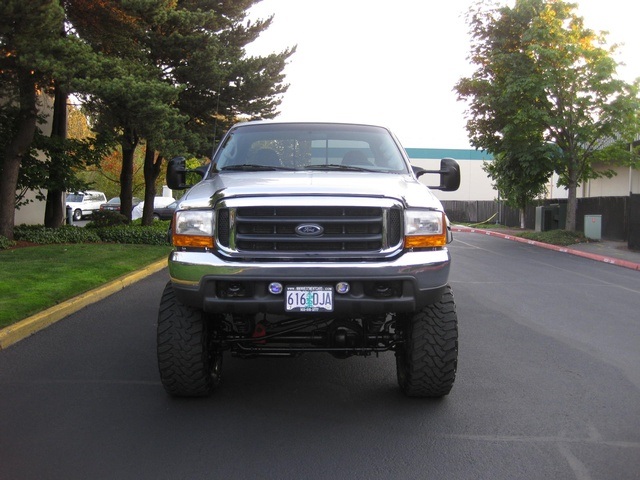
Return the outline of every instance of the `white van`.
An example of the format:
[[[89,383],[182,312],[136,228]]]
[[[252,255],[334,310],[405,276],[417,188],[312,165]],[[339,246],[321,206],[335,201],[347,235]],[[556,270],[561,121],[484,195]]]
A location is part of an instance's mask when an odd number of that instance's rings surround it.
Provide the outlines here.
[[[98,211],[100,209],[100,205],[107,202],[106,196],[103,192],[95,191],[82,192],[68,193],[66,199],[66,206],[72,208],[73,221],[79,221],[85,216],[90,216],[94,211]]]

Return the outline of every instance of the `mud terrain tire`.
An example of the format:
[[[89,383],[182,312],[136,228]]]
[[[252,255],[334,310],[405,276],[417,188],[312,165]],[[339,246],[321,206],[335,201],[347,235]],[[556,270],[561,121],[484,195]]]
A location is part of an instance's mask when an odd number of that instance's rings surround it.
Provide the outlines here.
[[[457,365],[458,340],[457,317],[453,294],[451,289],[448,285],[446,290],[439,302],[427,306],[413,315],[398,319],[404,342],[396,351],[397,378],[399,386],[407,396],[416,397],[442,397],[449,393],[454,383]]]
[[[159,308],[157,331],[157,349],[158,365],[163,386],[168,393],[175,396],[199,397],[210,395],[221,381],[222,354],[211,347],[211,325],[202,311],[186,306],[177,300],[170,281],[164,289]]]

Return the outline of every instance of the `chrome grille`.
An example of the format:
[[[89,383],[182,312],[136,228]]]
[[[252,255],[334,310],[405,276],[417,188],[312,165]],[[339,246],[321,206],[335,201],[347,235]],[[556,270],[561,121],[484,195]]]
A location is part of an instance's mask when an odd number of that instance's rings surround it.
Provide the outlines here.
[[[218,210],[217,217],[217,233],[218,243],[232,253],[284,253],[334,252],[338,254],[357,253],[373,254],[380,253],[398,245],[401,239],[401,209],[397,207],[313,205],[305,206],[255,206],[225,207]],[[300,226],[309,226],[313,233],[306,235],[300,232]]]

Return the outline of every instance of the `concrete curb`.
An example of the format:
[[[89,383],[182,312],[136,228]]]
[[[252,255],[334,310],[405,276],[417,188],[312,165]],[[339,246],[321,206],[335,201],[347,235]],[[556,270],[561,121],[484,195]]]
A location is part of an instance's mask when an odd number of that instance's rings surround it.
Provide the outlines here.
[[[582,251],[565,247],[545,243],[527,239],[520,237],[489,230],[481,229],[475,229],[471,227],[452,226],[453,232],[462,232],[477,233],[502,238],[543,248],[563,253],[567,253],[573,255],[627,268],[638,271],[640,271],[640,264],[626,260]]]
[[[119,278],[95,289],[63,302],[57,305],[0,330],[0,351],[60,320],[90,304],[105,298],[122,289],[142,279],[167,267],[167,260],[163,259],[132,273]]]

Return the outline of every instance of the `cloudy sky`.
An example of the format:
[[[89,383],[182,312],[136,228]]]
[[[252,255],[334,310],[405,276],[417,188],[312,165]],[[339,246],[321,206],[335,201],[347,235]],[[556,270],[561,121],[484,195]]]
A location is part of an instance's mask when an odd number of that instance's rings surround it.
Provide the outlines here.
[[[473,0],[263,0],[251,10],[251,18],[264,18],[275,15],[272,26],[248,49],[248,53],[265,55],[297,44],[297,49],[285,71],[290,86],[281,106],[279,120],[351,121],[381,124],[392,129],[406,148],[470,148],[465,129],[464,103],[457,101],[453,87],[460,78],[472,74],[473,68],[468,64],[469,44],[468,28],[464,16]],[[640,3],[626,0],[578,0],[578,14],[584,16],[586,27],[600,31],[608,31],[608,42],[622,44],[617,60],[628,64],[619,69],[619,76],[628,81],[640,76],[640,29],[636,26],[640,15]]]

